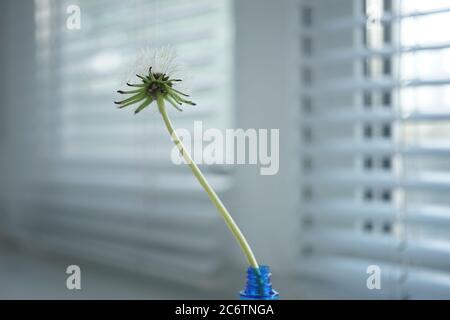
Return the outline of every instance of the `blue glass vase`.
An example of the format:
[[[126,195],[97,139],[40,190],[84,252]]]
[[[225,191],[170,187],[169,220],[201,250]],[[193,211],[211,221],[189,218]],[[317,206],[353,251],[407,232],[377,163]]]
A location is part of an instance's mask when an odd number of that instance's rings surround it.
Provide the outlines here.
[[[240,300],[279,300],[279,293],[272,288],[271,279],[270,280],[271,275],[269,266],[261,265],[258,270],[250,266],[247,270],[247,280],[245,289],[240,292]]]

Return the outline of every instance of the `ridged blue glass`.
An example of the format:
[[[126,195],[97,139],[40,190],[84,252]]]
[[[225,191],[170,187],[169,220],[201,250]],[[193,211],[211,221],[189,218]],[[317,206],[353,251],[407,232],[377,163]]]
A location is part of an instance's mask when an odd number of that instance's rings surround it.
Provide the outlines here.
[[[247,272],[247,280],[245,289],[240,292],[240,296],[241,300],[279,300],[279,293],[272,289],[271,279],[271,275],[269,266],[259,266],[259,270],[252,267],[248,267]]]

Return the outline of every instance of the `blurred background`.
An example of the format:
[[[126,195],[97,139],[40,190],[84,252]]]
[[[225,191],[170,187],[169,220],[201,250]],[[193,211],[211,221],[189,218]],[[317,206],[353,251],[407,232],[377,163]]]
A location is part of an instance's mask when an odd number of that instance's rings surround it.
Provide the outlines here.
[[[192,130],[194,120],[203,120],[204,126],[223,129],[232,128],[280,129],[280,169],[277,175],[261,176],[257,165],[206,165],[200,166],[246,235],[261,263],[271,265],[274,286],[286,299],[413,299],[450,298],[450,36],[446,31],[450,24],[450,0],[385,0],[245,0],[135,0],[127,1],[1,0],[0,105],[0,298],[75,299],[83,298],[144,299],[235,299],[245,283],[246,260],[215,210],[187,167],[174,165],[170,160],[171,143],[157,111],[147,111],[135,118],[130,110],[119,112],[112,103],[124,78],[124,69],[141,48],[170,45],[178,51],[197,107],[182,113],[170,112],[175,126]],[[77,264],[81,269],[81,290],[66,289],[66,267]],[[379,267],[381,289],[369,289],[367,283],[372,265]],[[80,9],[80,29],[69,27],[67,21],[74,13],[72,5]]]

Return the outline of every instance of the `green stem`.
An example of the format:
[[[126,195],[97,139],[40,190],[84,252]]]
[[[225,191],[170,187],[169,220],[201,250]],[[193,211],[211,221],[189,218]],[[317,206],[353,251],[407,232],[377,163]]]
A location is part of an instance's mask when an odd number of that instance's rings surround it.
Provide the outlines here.
[[[157,99],[158,107],[164,121],[165,125],[175,144],[197,179],[208,195],[209,198],[221,215],[233,235],[238,242],[240,246],[247,258],[249,264],[258,271],[259,267],[255,257],[247,241],[232,217],[216,193],[210,185],[187,151],[173,128],[172,124],[167,114],[163,97],[158,94]]]

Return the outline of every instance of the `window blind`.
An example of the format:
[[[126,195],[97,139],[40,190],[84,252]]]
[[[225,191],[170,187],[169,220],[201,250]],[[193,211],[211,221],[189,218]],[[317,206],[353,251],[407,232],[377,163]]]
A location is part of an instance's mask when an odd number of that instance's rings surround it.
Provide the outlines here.
[[[313,1],[299,1],[300,18],[299,29],[300,48],[301,102],[302,231],[300,236],[301,256],[299,271],[302,289],[306,297],[357,298],[387,298],[406,299],[450,297],[450,143],[450,98],[449,37],[444,31],[448,25],[450,10],[450,1],[397,1],[393,0]],[[381,290],[369,290],[366,283],[370,275],[366,269],[371,265],[379,266],[381,273]]]
[[[193,95],[198,106],[181,113],[171,114],[176,127],[192,130],[194,119],[205,120],[204,126],[226,127],[230,120],[230,93],[231,29],[229,1],[134,0],[130,1],[74,1],[36,0],[36,37],[40,112],[36,114],[38,126],[36,130],[35,173],[28,178],[26,205],[22,222],[25,235],[53,250],[58,250],[71,255],[94,259],[154,275],[206,285],[221,264],[221,234],[224,227],[222,221],[186,165],[176,166],[169,160],[173,145],[156,110],[145,112],[136,117],[128,110],[117,110],[113,104],[115,93],[123,84],[125,67],[143,47],[155,48],[168,45],[177,50]],[[225,195],[231,184],[228,170],[218,166],[208,166],[202,169],[219,194]],[[67,7],[74,4],[79,6],[81,13],[81,30],[70,30],[66,27]]]

